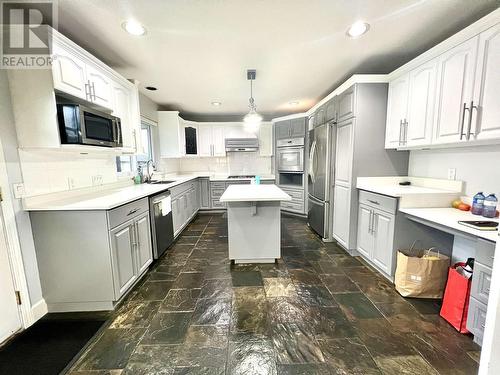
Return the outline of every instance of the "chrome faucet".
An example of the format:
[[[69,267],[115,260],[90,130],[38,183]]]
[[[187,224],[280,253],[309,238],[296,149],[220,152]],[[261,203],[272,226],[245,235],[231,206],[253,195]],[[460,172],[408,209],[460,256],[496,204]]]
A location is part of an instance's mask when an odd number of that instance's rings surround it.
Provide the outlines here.
[[[152,178],[152,172],[150,172],[149,167],[150,163],[154,171],[155,166],[154,163],[155,162],[151,159],[149,159],[146,163],[145,170],[146,168],[145,175],[146,181],[144,182],[151,182]]]

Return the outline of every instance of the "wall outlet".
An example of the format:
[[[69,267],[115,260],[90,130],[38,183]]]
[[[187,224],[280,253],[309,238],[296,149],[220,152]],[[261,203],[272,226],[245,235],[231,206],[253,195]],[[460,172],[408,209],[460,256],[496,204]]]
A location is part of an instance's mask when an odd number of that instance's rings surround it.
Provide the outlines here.
[[[96,176],[92,176],[92,186],[98,186],[103,184],[103,176],[101,175],[94,175]]]
[[[71,190],[75,188],[75,181],[73,177],[68,177],[68,189]]]
[[[448,174],[447,172],[448,178],[448,180],[456,180],[456,168],[448,168]]]
[[[17,199],[21,199],[25,194],[25,188],[23,183],[14,183],[13,186],[14,197]]]

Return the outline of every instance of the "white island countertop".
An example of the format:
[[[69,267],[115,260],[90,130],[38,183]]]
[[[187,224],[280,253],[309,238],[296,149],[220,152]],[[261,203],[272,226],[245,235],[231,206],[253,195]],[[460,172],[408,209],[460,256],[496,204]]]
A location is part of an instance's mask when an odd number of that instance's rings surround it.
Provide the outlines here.
[[[291,197],[278,187],[275,185],[231,185],[224,192],[220,199],[221,202],[246,202],[269,201],[292,201]]]
[[[463,211],[453,208],[446,207],[448,208],[400,208],[400,212],[407,214],[412,219],[418,221],[424,221],[429,223],[433,223],[439,226],[450,228],[456,231],[491,241],[496,242],[498,238],[498,231],[482,231],[458,223],[458,221],[470,221],[474,220],[479,221],[494,221],[499,222],[498,218],[491,219],[471,214],[470,211]]]

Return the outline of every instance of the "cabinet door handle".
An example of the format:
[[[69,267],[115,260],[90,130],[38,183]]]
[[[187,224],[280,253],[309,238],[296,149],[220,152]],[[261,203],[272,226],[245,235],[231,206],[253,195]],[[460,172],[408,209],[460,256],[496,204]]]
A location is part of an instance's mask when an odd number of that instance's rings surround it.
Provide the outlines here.
[[[400,123],[399,136],[399,146],[401,146],[402,142],[402,135],[403,121],[404,120],[400,119]]]
[[[408,122],[405,118],[403,124],[404,140],[404,145],[407,145],[408,131]]]
[[[374,213],[373,217],[372,232],[374,235],[377,232],[378,228],[378,214]]]
[[[95,87],[95,83],[93,82],[92,81],[92,85],[91,87],[93,99],[91,100],[96,101]]]
[[[128,216],[129,216],[135,213],[139,210],[139,208],[135,208],[135,209],[130,210],[127,215]]]
[[[139,229],[139,227],[138,222],[135,222],[135,226],[136,240],[136,247],[139,248],[140,246]]]
[[[89,99],[90,93],[90,87],[89,83],[85,83],[85,89],[86,99],[88,100],[91,100],[91,98]]]
[[[460,140],[462,140],[464,135],[465,116],[465,112],[469,110],[466,105],[464,102],[462,112],[462,117],[460,133]]]
[[[467,133],[467,140],[470,140],[470,136],[476,134],[471,132],[472,122],[473,110],[476,109],[477,111],[478,107],[474,105],[474,101],[472,99],[471,104],[469,111],[469,117]]]
[[[368,203],[369,202],[376,205],[380,205],[381,204],[377,201],[372,200],[368,199]]]
[[[371,227],[372,217],[373,211],[370,211],[369,218],[368,232],[370,235],[371,231]]]

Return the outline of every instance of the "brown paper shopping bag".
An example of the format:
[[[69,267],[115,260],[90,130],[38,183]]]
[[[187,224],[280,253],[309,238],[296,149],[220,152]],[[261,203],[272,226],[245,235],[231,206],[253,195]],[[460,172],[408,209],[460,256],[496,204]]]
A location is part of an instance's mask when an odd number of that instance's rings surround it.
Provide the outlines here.
[[[429,250],[422,256],[412,256],[411,252],[406,254],[398,250],[397,259],[397,264],[395,276],[395,286],[397,291],[404,297],[429,298],[442,298],[446,282],[448,269],[450,262],[450,258],[444,255]]]

